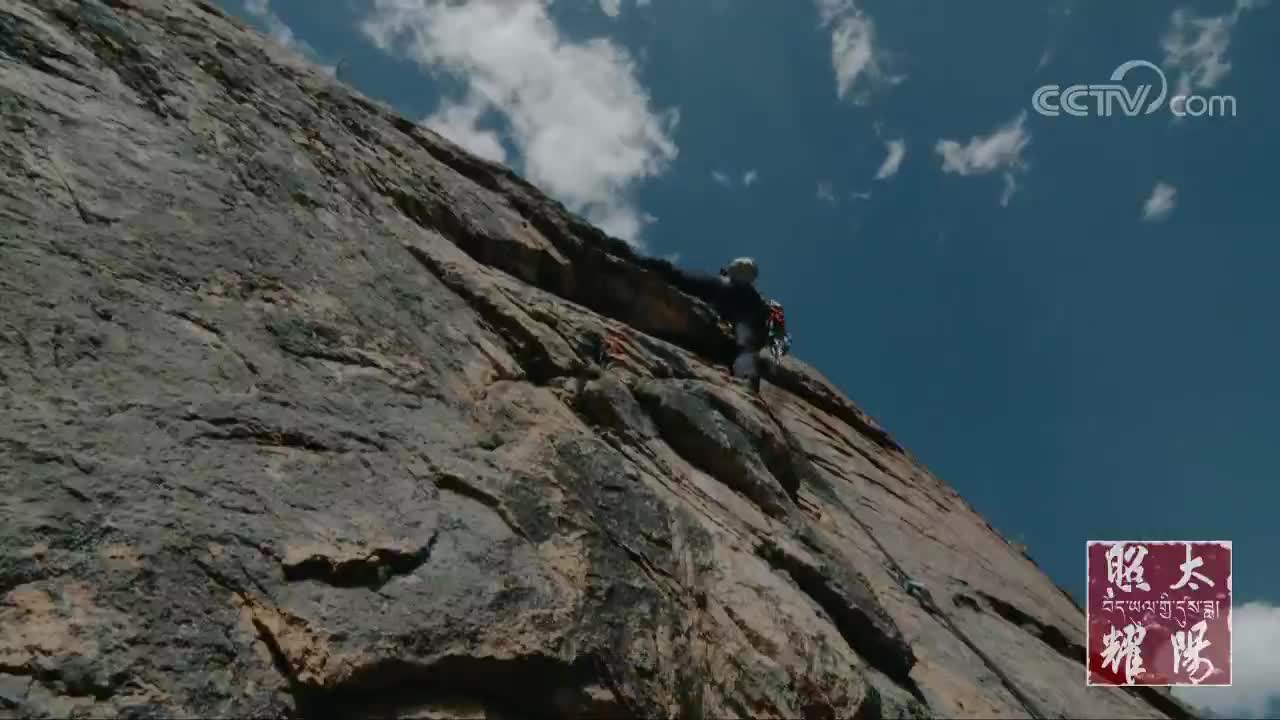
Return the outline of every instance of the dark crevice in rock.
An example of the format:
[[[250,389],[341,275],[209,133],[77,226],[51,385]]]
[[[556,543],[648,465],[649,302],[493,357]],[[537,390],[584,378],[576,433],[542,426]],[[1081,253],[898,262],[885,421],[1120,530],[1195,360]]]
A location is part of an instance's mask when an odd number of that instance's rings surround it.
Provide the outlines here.
[[[183,310],[181,311],[171,311],[169,314],[213,335],[221,341],[224,347],[238,358],[253,375],[259,375],[259,370],[257,365],[248,359],[245,355],[230,344],[222,331],[213,323],[193,312]]]
[[[901,519],[904,525],[916,532],[919,536],[948,549],[958,552],[964,552],[961,548],[953,544],[944,541],[924,526],[916,523],[903,516]]]
[[[544,237],[560,251],[582,259],[584,264],[596,267],[608,258],[618,263],[651,272],[665,279],[675,278],[674,266],[667,260],[642,256],[623,241],[613,237],[571,213],[562,203],[546,197],[536,188],[506,166],[492,163],[466,153],[437,135],[434,139],[424,135],[429,131],[394,113],[389,119],[392,125],[411,139],[423,150],[450,169],[481,187],[505,197],[520,214]],[[542,285],[546,289],[571,299],[573,282],[562,276],[554,286]],[[385,114],[382,110],[372,109],[377,114]],[[488,263],[503,269],[501,264]]]
[[[518,176],[504,166],[489,162],[463,151],[455,151],[445,144],[447,140],[438,135],[439,140],[429,140],[422,136],[423,127],[399,115],[391,115],[390,122],[393,127],[407,136],[431,156],[459,174],[486,189],[502,194],[502,188],[495,176],[503,173],[509,180],[520,182]],[[376,108],[366,107],[366,109],[382,113]]]
[[[322,323],[296,317],[274,317],[267,322],[266,327],[283,351],[295,357],[330,361],[348,365],[381,369],[379,364],[356,349],[344,346],[344,339],[340,331]]]
[[[82,697],[91,697],[100,701],[108,700],[116,695],[118,682],[125,678],[115,678],[109,679],[101,677],[92,661],[80,656],[55,658],[53,666],[45,666],[37,660],[21,665],[0,664],[0,674],[25,677],[63,695]]]
[[[591,655],[569,662],[545,655],[531,655],[508,659],[466,656],[449,656],[427,663],[388,658],[354,669],[341,683],[328,687],[299,684],[294,695],[300,720],[393,717],[416,711],[457,712],[464,709],[482,709],[487,716],[518,717],[534,720],[569,718],[598,719],[630,717],[622,701],[605,688],[599,661]]]
[[[73,186],[62,170],[60,164],[53,155],[46,151],[46,157],[51,167],[69,196],[81,220],[87,225],[104,224],[108,225],[114,223],[116,219],[107,216],[90,209],[81,201]]]
[[[307,689],[299,679],[290,661],[288,656],[271,630],[262,620],[254,616],[251,621],[259,640],[266,648],[271,659],[272,665],[278,674],[285,679],[290,694],[295,700],[295,717],[303,715],[299,711],[303,705],[303,698],[307,698]]]
[[[201,432],[190,438],[188,442],[201,438],[225,440],[248,440],[262,446],[294,448],[319,453],[349,451],[350,447],[341,440],[350,440],[362,446],[385,452],[389,448],[383,441],[346,429],[335,432],[332,437],[323,439],[305,431],[293,430],[267,424],[258,419],[221,415],[204,415],[197,411],[187,411],[185,419],[192,422],[202,422],[219,430]],[[279,403],[287,408],[288,403]]]
[[[1086,649],[1081,645],[1071,640],[1058,628],[1044,623],[1004,601],[985,593],[975,593],[999,616],[1016,626],[1020,627],[1039,639],[1056,652],[1069,660],[1083,665],[1086,661]]]
[[[918,511],[922,511],[910,499],[893,488],[887,483],[872,474],[855,471],[853,474],[871,484],[876,486],[908,507]]]
[[[95,90],[90,83],[50,61],[54,61],[79,69],[83,69],[73,56],[61,51],[38,36],[35,28],[23,18],[0,9],[0,54],[14,58],[40,71],[87,89]]]
[[[374,369],[385,369],[373,359],[353,349],[320,349],[314,348],[305,350],[301,350],[295,347],[283,347],[289,354],[299,358],[327,361],[354,367],[362,367]]]
[[[91,474],[93,468],[89,461],[83,459],[72,453],[66,452],[58,452],[36,447],[24,441],[11,438],[0,437],[0,445],[8,445],[15,458],[25,459],[33,464],[42,464],[51,463],[75,468],[84,474]]]
[[[435,198],[426,201],[421,197],[396,188],[389,188],[386,192],[399,210],[407,217],[425,229],[441,233],[464,250],[473,249],[468,254],[473,255],[474,250],[484,246],[484,238],[458,215],[444,202]],[[485,264],[491,264],[478,257],[474,259]]]
[[[427,153],[447,167],[480,187],[505,197],[527,222],[559,250],[577,257],[585,254],[604,255],[651,270],[672,269],[668,261],[641,257],[628,245],[573,215],[560,202],[543,197],[540,191],[507,167],[486,161],[458,149],[443,138],[432,139],[424,136],[426,129],[398,115],[390,117],[391,125],[406,135]],[[512,273],[510,252],[531,252],[513,243],[502,243],[501,253],[495,252],[499,244],[471,235],[469,246],[462,248],[479,261]],[[518,277],[570,299],[581,299],[573,297],[571,276],[536,273],[530,278],[527,273],[513,272]]]
[[[860,457],[849,441],[838,429],[834,428],[820,417],[812,414],[797,415],[796,421],[809,428],[817,435],[825,439],[829,448],[842,456],[852,459]]]
[[[419,248],[408,246],[409,253],[429,272],[477,312],[483,322],[490,327],[507,342],[509,349],[532,383],[544,386],[558,376],[570,374],[556,365],[539,339],[519,319],[508,314],[498,307],[488,298],[476,292],[459,276],[445,268],[434,258]]]
[[[48,569],[33,559],[23,558],[17,559],[0,555],[0,597],[23,585],[40,581],[48,577],[49,573]]]
[[[681,390],[671,391],[649,384],[635,388],[636,399],[652,420],[664,442],[689,463],[750,500],[769,516],[781,519],[788,517],[793,506],[786,501],[791,497],[777,480],[762,465],[762,460],[751,461],[755,450],[745,432],[697,396]],[[724,439],[714,437],[702,425],[706,423],[714,424]]]
[[[439,534],[434,532],[426,545],[415,551],[382,548],[373,550],[368,556],[360,558],[339,559],[317,554],[295,563],[282,563],[284,579],[289,582],[313,581],[340,588],[365,588],[377,590],[393,577],[411,574],[428,561]]]
[[[251,622],[259,640],[267,650],[273,667],[286,682],[289,693],[295,700],[295,717],[307,693],[307,688],[300,680],[287,654],[269,626],[258,617],[254,610],[259,608],[259,603],[245,587],[198,557],[193,562],[214,584],[235,596],[244,607],[249,609]]]
[[[932,712],[927,704],[897,687],[887,684],[887,680],[874,671],[864,673],[869,682],[865,696],[851,720],[929,720],[939,716]]]
[[[228,19],[226,15],[219,9],[215,6],[202,0],[196,0],[195,5],[196,7],[205,13],[224,20]]]
[[[757,652],[766,657],[776,657],[779,653],[779,649],[776,644],[753,629],[743,621],[730,605],[723,605],[723,611],[730,620],[738,629]]]
[[[632,548],[620,540],[602,525],[596,524],[608,541],[621,550],[649,579],[655,588],[662,588],[672,591],[675,597],[682,598],[687,594],[683,584],[667,571],[659,567],[645,554]],[[697,602],[705,603],[706,599],[705,594],[698,594]]]
[[[469,482],[457,475],[446,472],[436,472],[431,479],[439,489],[448,491],[477,502],[495,512],[510,529],[519,537],[531,541],[527,534],[508,510],[501,499]]]
[[[381,440],[366,436],[359,433],[347,430],[343,430],[338,433],[339,437],[359,443],[361,445],[384,452],[388,450],[388,445]],[[392,438],[393,436],[379,430],[378,435],[383,438]]]
[[[867,609],[852,601],[847,591],[837,585],[831,568],[814,567],[791,555],[775,544],[767,543],[757,548],[757,553],[772,566],[786,573],[831,619],[837,629],[852,649],[872,666],[896,683],[921,702],[926,702],[923,694],[909,674],[917,661],[913,652],[888,614],[878,606]]]
[[[227,440],[248,440],[258,445],[268,447],[279,447],[300,449],[318,453],[334,452],[335,449],[315,438],[295,431],[269,429],[251,421],[244,421],[232,418],[205,420],[211,425],[226,429],[215,432],[202,432],[191,439],[200,438]]]
[[[792,501],[798,503],[799,491],[802,485],[824,490],[825,483],[818,482],[819,476],[808,453],[804,452],[791,432],[766,402],[761,398],[759,404],[776,428],[782,439],[782,447],[768,442],[762,443],[764,459],[770,470],[782,483]]]
[[[903,479],[874,454],[860,447],[851,444],[847,446],[850,447],[860,456],[885,475],[899,480],[905,483]]]
[[[999,616],[1035,636],[1056,652],[1071,661],[1083,665],[1087,662],[1087,651],[1085,647],[1067,637],[1062,631],[1051,625],[1047,625],[1005,601],[985,593],[979,592],[976,594]],[[1142,699],[1159,711],[1176,720],[1193,720],[1197,717],[1192,710],[1158,688],[1133,686],[1123,688]]]
[[[442,163],[483,187],[500,192],[528,222],[561,253],[574,259],[571,267],[564,266],[548,252],[510,239],[489,237],[467,219],[457,215],[444,199],[432,196],[425,199],[385,183],[373,183],[406,216],[424,228],[442,233],[477,262],[507,273],[537,287],[704,357],[730,362],[736,353],[733,340],[720,329],[715,314],[700,301],[675,289],[670,282],[678,276],[668,261],[639,257],[630,247],[575,217],[555,201],[536,199],[537,193],[514,174],[455,153],[420,135],[420,130],[406,119],[393,116],[389,120]],[[504,174],[505,182],[496,181],[494,173]]]
[[[228,98],[236,102],[244,102],[250,99],[253,93],[253,82],[239,71],[234,63],[221,55],[208,51],[203,51],[192,56],[197,66],[210,77],[219,83],[227,93]],[[221,49],[225,44],[220,42],[215,46]]]
[[[505,272],[525,282],[555,294],[562,295],[563,275],[558,269],[556,261],[547,251],[533,248],[518,242],[494,240],[478,229],[469,219],[459,215],[442,199],[432,196],[426,199],[395,188],[383,188],[382,192],[392,199],[398,209],[421,227],[441,233],[479,263]]]
[[[847,481],[852,481],[851,474],[874,485],[883,490],[888,494],[912,509],[919,511],[919,507],[909,499],[878,478],[872,475],[855,471],[849,472],[827,459],[812,453],[805,453],[812,463],[824,467],[829,474]]]

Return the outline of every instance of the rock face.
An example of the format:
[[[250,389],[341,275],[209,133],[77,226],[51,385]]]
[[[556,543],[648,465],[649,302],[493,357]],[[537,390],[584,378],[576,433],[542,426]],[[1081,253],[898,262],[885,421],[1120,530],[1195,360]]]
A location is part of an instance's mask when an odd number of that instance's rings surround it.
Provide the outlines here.
[[[668,263],[638,257],[503,168],[482,161],[345,87],[205,3],[158,0],[0,0],[0,715],[28,717],[860,717],[1190,717],[1167,693],[1085,688],[1082,611],[1023,555],[811,368],[788,358],[754,396],[713,362],[733,346],[709,308],[680,290]]]

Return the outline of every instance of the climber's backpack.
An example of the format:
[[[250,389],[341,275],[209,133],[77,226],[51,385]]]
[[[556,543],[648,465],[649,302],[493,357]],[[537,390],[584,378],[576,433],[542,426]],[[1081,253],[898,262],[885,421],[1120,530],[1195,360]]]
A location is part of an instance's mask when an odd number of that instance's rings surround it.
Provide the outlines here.
[[[769,301],[769,314],[767,322],[769,345],[775,360],[778,360],[789,352],[791,339],[786,330],[785,315],[781,304],[775,301]]]

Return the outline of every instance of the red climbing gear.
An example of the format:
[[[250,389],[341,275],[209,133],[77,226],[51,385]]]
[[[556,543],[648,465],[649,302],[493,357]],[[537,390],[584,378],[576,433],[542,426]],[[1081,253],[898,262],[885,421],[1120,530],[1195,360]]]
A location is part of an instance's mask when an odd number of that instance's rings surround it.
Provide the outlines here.
[[[603,343],[601,363],[606,365],[613,360],[621,359],[625,355],[622,337],[622,333],[614,329],[608,330]]]
[[[781,305],[775,301],[770,301],[769,314],[769,322],[770,330],[778,332],[780,334],[785,334],[785,318],[783,309]]]
[[[769,300],[769,313],[767,323],[768,338],[770,350],[776,360],[789,353],[791,342],[791,338],[786,330],[785,315],[781,304],[773,300]]]

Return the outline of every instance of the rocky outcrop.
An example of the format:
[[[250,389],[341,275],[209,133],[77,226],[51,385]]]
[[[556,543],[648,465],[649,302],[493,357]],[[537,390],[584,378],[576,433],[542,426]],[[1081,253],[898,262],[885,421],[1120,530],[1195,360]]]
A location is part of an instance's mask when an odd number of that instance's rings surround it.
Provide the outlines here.
[[[0,714],[25,717],[940,717],[1186,717],[1169,695],[1085,688],[1081,609],[812,368],[788,358],[754,396],[712,361],[732,345],[712,311],[674,284],[670,264],[639,256],[567,212],[506,169],[480,160],[343,86],[204,3],[169,0],[0,0]]]

